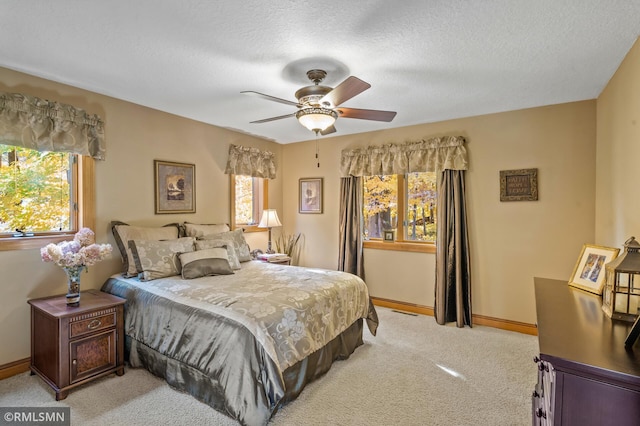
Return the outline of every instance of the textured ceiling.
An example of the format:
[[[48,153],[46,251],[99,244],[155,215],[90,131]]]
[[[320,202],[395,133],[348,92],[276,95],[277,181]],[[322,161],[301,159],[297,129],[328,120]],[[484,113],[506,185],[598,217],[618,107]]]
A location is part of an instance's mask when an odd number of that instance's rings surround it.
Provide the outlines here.
[[[376,0],[311,2],[298,0],[242,1],[186,0],[180,1],[137,0],[0,0],[0,66],[53,80],[211,124],[286,143],[316,138],[292,118],[261,124],[248,124],[252,121],[295,112],[295,107],[241,94],[246,89],[293,101],[295,91],[308,83],[306,69],[321,67],[330,72],[323,84],[334,87],[351,74],[371,84],[371,88],[341,105],[346,107],[389,110],[399,113],[391,123],[341,118],[336,123],[336,136],[524,108],[597,98],[640,33],[640,0]]]

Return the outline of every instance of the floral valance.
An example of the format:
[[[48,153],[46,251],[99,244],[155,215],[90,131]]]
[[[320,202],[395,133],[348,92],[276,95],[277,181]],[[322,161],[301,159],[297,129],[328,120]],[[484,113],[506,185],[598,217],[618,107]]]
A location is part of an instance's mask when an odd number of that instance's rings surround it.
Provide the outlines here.
[[[229,148],[229,154],[225,173],[272,179],[276,178],[275,153],[263,150],[253,147],[248,147],[231,144]]]
[[[0,92],[0,143],[6,145],[21,146],[39,151],[68,152],[89,156],[102,161],[105,157],[104,122],[96,115],[89,115],[84,110],[68,105],[49,101],[25,94]]]
[[[439,172],[446,169],[457,170],[468,170],[468,164],[467,153],[464,145],[465,139],[459,136],[446,136],[399,144],[388,144],[380,146],[373,146],[357,149],[346,149],[342,151],[341,164],[341,170],[342,176],[368,176],[398,174],[404,174],[414,172]]]

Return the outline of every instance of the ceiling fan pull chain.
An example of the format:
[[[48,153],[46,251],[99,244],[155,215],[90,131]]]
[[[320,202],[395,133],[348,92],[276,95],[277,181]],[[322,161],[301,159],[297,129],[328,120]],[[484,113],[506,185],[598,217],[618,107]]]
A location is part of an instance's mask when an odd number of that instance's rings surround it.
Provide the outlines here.
[[[317,167],[319,168],[320,167],[319,160],[319,152],[318,135],[319,131],[316,131],[316,151],[315,155],[317,163]]]

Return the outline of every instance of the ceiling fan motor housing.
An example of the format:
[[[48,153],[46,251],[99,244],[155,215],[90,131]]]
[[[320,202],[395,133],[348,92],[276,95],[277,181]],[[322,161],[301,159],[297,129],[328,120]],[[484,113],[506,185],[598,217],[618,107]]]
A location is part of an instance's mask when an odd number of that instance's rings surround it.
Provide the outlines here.
[[[311,106],[321,106],[319,102],[324,96],[333,90],[331,87],[317,85],[313,85],[304,87],[295,92],[295,96],[299,103],[304,106],[308,105]],[[331,107],[331,105],[321,105],[324,107]]]

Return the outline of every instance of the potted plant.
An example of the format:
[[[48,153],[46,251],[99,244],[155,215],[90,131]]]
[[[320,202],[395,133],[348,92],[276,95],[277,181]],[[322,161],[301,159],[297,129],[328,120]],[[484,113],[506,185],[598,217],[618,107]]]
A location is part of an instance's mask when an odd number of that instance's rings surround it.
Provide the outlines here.
[[[277,237],[275,241],[276,251],[279,253],[283,253],[288,255],[291,259],[291,265],[297,265],[299,260],[300,251],[304,240],[303,234],[299,233],[287,234],[283,232]]]

